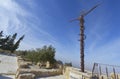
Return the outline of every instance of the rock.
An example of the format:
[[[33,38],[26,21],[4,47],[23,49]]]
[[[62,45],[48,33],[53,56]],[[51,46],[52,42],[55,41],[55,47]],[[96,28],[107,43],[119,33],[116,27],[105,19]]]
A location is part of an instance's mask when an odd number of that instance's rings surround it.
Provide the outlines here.
[[[24,62],[19,62],[19,68],[28,68],[28,63]]]
[[[119,77],[120,79],[120,74],[118,74],[110,73],[110,75],[111,79],[119,79],[116,77]]]
[[[40,69],[42,67],[42,63],[38,62],[37,65],[37,67],[38,65]]]
[[[51,68],[50,63],[48,60],[46,63],[46,68]]]
[[[35,75],[31,73],[25,73],[23,74],[19,74],[18,79],[35,79]]]
[[[20,73],[19,74],[19,69],[17,69],[17,71],[15,75],[15,79],[17,79]]]

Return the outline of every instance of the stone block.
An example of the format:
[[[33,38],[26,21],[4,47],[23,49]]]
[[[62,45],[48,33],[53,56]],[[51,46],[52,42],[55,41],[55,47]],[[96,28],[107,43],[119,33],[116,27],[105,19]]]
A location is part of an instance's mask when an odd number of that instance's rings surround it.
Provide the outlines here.
[[[19,74],[18,79],[35,79],[35,75],[31,73],[25,73],[23,74]]]

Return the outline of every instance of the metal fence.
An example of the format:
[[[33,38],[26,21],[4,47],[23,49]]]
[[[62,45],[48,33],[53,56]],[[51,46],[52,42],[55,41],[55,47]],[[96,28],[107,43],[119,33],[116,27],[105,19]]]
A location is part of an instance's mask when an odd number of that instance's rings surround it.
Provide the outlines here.
[[[113,65],[105,64],[98,63],[94,63],[92,71],[92,75],[93,77],[96,76],[100,79],[120,79],[120,66]]]

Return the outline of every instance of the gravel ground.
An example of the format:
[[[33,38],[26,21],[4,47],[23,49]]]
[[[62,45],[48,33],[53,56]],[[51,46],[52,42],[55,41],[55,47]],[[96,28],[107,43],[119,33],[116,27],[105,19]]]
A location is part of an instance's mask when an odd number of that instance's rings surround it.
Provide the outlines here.
[[[39,79],[65,79],[63,75],[58,75],[60,76],[54,76],[48,77],[36,78]]]

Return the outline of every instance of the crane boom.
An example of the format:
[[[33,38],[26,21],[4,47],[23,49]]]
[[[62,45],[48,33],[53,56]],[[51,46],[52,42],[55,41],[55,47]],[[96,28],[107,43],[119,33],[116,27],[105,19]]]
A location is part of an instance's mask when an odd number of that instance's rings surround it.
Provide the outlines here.
[[[84,16],[83,17],[90,13],[92,11],[100,5],[102,3],[98,3],[100,4],[97,4],[89,10],[86,12],[80,15],[80,16]],[[70,20],[70,22],[77,21],[75,20],[80,20],[80,17],[75,19]]]
[[[86,12],[87,13],[82,14],[82,16],[86,16],[88,14],[100,5],[101,4],[98,4],[96,5]]]

